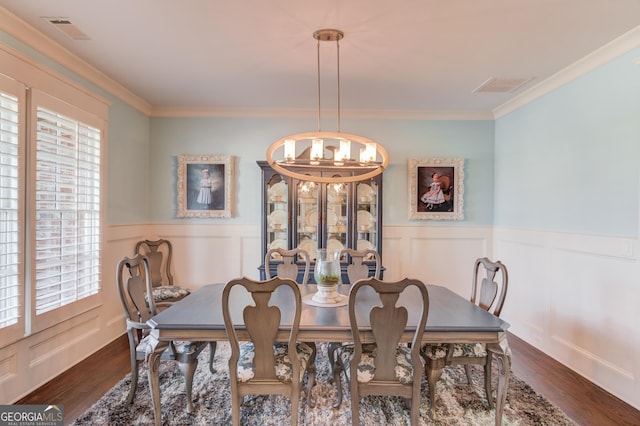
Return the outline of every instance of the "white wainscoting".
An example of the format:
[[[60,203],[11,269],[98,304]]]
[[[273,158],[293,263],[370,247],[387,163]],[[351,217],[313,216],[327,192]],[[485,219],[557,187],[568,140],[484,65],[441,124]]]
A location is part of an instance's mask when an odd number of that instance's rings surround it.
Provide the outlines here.
[[[384,273],[384,280],[399,280],[406,277],[419,279],[426,283],[445,286],[467,298],[470,294],[473,264],[476,258],[486,256],[491,257],[492,239],[492,228],[488,227],[439,226],[435,227],[417,226],[385,226],[382,251],[383,265],[386,269]]]
[[[198,288],[211,283],[223,283],[235,278],[244,276],[255,279],[259,279],[260,251],[260,225],[181,224],[171,223],[160,223],[153,226],[155,237],[171,240],[173,247],[172,273],[175,283],[192,288]]]
[[[382,254],[386,280],[398,280],[406,277],[417,278],[429,283],[445,285],[466,297],[469,295],[473,262],[476,258],[491,255],[492,228],[488,227],[458,227],[385,226]],[[180,224],[154,224],[152,238],[165,238],[172,241],[174,252],[172,273],[176,282],[196,289],[211,282],[224,282],[244,275],[255,279],[259,278],[258,267],[262,262],[260,232],[260,227],[255,225],[238,225]]]
[[[132,255],[136,240],[146,238],[150,231],[149,225],[127,225],[106,227],[102,265],[103,275],[102,286],[103,292],[102,305],[96,308],[35,334],[26,337],[0,349],[0,404],[11,404],[76,364],[126,332],[124,316],[115,284],[115,270],[117,261],[125,255]]]
[[[482,256],[503,260],[510,271],[510,287],[502,317],[511,324],[510,331],[635,407],[640,409],[640,334],[636,326],[640,321],[640,268],[638,260],[638,241],[633,239],[484,227],[428,226],[419,223],[414,226],[385,226],[382,254],[386,280],[397,280],[408,277],[446,286],[465,297],[469,294],[473,261]],[[121,225],[108,227],[103,262],[103,305],[99,308],[47,330],[0,349],[0,403],[14,402],[124,333],[124,318],[115,286],[115,265],[124,255],[132,255],[136,240],[166,238],[174,244],[173,272],[176,282],[195,288],[214,282],[225,282],[240,275],[258,279],[258,266],[261,262],[259,226],[200,223],[157,223],[142,225]]]
[[[501,317],[511,324],[510,331],[557,360],[633,406],[640,409],[640,332],[637,327],[640,322],[640,268],[638,260],[638,240],[591,235],[494,228],[494,254],[508,266],[510,282],[506,304]]]

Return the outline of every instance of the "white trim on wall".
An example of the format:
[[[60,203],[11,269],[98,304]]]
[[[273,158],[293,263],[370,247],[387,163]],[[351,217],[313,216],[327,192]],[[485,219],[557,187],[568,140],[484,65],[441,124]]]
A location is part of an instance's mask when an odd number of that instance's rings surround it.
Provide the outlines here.
[[[639,249],[640,243],[638,239],[508,228],[494,228],[494,254],[509,267],[509,292],[501,317],[511,324],[510,331],[542,351],[636,408],[640,408],[640,343],[636,324],[640,323],[640,292],[638,286],[640,275]]]
[[[496,119],[516,110],[542,96],[555,90],[560,87],[605,64],[617,57],[631,50],[640,46],[640,25],[632,30],[612,41],[599,49],[570,65],[506,102],[493,110],[493,114]]]

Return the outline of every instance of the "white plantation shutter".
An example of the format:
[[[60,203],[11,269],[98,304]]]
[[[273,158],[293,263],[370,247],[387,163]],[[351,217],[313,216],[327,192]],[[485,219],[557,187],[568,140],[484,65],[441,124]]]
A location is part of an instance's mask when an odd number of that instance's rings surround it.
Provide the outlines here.
[[[22,311],[22,273],[20,216],[22,211],[20,191],[20,156],[19,131],[20,121],[18,96],[3,92],[0,85],[0,328],[8,327],[19,323],[23,315]]]
[[[101,242],[104,218],[105,140],[109,107],[106,101],[63,76],[36,65],[27,57],[12,50],[5,50],[0,43],[0,349],[19,339],[68,320],[101,305]]]
[[[38,106],[36,110],[37,122],[37,134],[35,159],[35,310],[38,315],[98,293],[100,286],[100,218],[101,130],[46,108]]]

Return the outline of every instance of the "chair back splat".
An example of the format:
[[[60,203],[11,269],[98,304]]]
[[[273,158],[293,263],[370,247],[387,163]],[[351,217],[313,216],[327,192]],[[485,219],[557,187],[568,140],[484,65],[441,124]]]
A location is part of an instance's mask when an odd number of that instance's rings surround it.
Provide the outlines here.
[[[349,260],[349,264],[347,266],[347,276],[351,285],[360,279],[372,277],[378,279],[380,278],[381,266],[380,254],[375,250],[365,250],[343,249],[340,253],[341,260],[345,258]],[[374,262],[375,268],[373,275],[370,275],[369,265],[367,263]]]
[[[279,248],[269,249],[266,254],[265,259],[265,268],[266,278],[269,279],[275,276],[292,279],[300,284],[307,284],[309,279],[311,266],[310,256],[307,251],[297,248],[290,250]],[[271,268],[275,265],[275,275],[271,275]],[[302,277],[299,278],[301,266],[302,268]]]
[[[190,290],[188,288],[174,284],[174,279],[171,270],[171,264],[173,252],[173,248],[170,240],[160,239],[155,241],[149,240],[144,240],[136,242],[135,253],[143,255],[147,257],[149,264],[149,272],[153,295],[155,302],[158,307],[165,307],[172,303],[182,299],[190,294]]]
[[[508,273],[504,264],[498,260],[494,262],[487,258],[483,257],[476,260],[474,264],[473,278],[472,283],[471,302],[499,317],[505,301],[508,287]],[[498,280],[495,279],[498,274]]]

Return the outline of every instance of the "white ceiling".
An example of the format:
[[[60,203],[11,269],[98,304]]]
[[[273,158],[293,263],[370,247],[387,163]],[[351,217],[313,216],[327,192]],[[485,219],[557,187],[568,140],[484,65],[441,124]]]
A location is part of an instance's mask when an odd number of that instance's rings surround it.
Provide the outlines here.
[[[489,111],[640,25],[640,0],[397,0],[327,0],[320,2],[297,0],[187,0],[0,0],[2,6],[157,108],[268,109],[317,109],[317,45],[311,34],[319,28],[338,28],[346,34],[340,45],[341,107],[345,110],[444,111]],[[335,43],[321,43],[322,108],[335,108],[336,80]],[[490,78],[534,78],[515,93],[473,93],[474,89]],[[65,17],[91,39],[75,41],[41,17]]]

